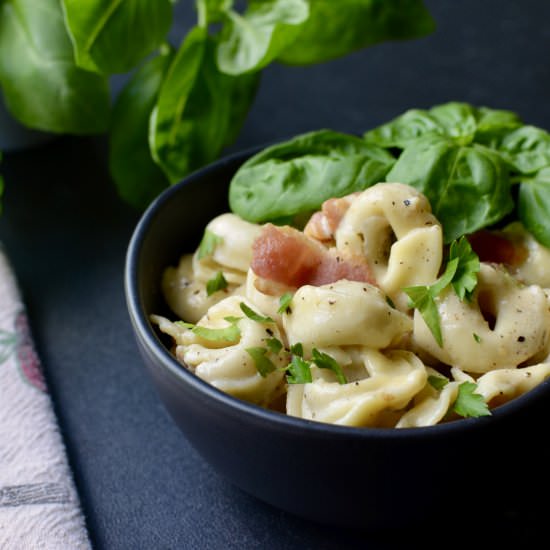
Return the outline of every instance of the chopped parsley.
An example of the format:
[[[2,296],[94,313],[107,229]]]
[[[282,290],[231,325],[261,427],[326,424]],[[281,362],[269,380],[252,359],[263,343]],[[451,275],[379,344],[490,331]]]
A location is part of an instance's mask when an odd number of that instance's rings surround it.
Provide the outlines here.
[[[290,307],[293,297],[293,293],[289,292],[287,292],[280,296],[279,300],[279,304],[280,306],[277,311],[280,314],[287,313],[287,314],[291,312]]]
[[[206,340],[220,342],[229,342],[231,343],[239,341],[241,333],[239,327],[235,324],[230,324],[228,327],[217,329],[196,325],[192,328],[192,332],[198,336]]]
[[[265,377],[272,372],[276,370],[276,366],[266,355],[268,350],[263,347],[251,347],[244,350],[251,356],[254,361],[256,368],[261,376]]]
[[[210,231],[207,228],[204,232],[203,236],[198,248],[197,253],[197,258],[200,260],[212,256],[214,252],[217,245],[223,243],[223,238]]]
[[[278,339],[274,337],[272,337],[266,340],[266,344],[270,351],[275,354],[279,353],[283,347],[283,346],[282,342]]]
[[[312,353],[312,362],[320,368],[331,370],[336,375],[337,379],[340,384],[346,384],[347,380],[340,366],[334,358],[329,355],[325,353],[321,352],[315,348],[313,348]]]
[[[291,353],[300,357],[303,357],[303,346],[301,343],[297,343],[293,345],[292,345],[290,349]]]
[[[216,275],[212,279],[208,280],[206,284],[206,288],[207,296],[210,296],[216,292],[226,289],[228,285],[227,281],[224,276],[222,271],[218,271]]]
[[[477,384],[470,382],[462,382],[458,388],[458,394],[452,408],[457,414],[463,417],[478,417],[492,415],[482,395],[474,392],[477,388]]]
[[[287,382],[290,384],[303,384],[312,382],[312,377],[309,363],[299,356],[293,354],[291,362],[287,367]]]
[[[472,333],[474,339],[477,343],[481,343],[481,338],[478,334],[474,333]]]
[[[430,385],[435,389],[439,391],[441,390],[448,384],[449,380],[446,378],[442,376],[433,375],[429,375],[427,380]]]
[[[450,283],[459,298],[463,300],[470,300],[477,283],[477,273],[480,268],[479,258],[472,249],[467,239],[463,236],[458,240],[451,243],[448,261],[444,272],[436,282],[429,286],[415,286],[402,289],[409,297],[409,307],[417,309],[420,313],[439,346],[443,347],[443,342],[440,324],[440,318],[435,299]]]
[[[249,307],[243,302],[240,303],[240,308],[246,316],[252,320],[262,323],[274,323],[274,320],[270,317],[261,315],[256,312]]]

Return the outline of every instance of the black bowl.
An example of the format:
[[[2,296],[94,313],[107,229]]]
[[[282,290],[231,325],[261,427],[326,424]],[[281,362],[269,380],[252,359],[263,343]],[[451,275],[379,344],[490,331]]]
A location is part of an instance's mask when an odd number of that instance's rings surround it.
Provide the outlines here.
[[[186,438],[217,471],[249,494],[293,514],[326,524],[370,528],[399,527],[456,515],[478,522],[490,512],[512,512],[525,506],[526,501],[547,490],[546,467],[550,459],[546,427],[550,418],[550,383],[546,382],[530,392],[496,409],[491,417],[471,418],[425,428],[395,429],[352,428],[313,422],[262,409],[221,392],[182,367],[173,357],[149,320],[150,313],[168,314],[160,289],[161,272],[169,265],[174,265],[182,253],[196,248],[206,224],[215,216],[228,210],[227,193],[230,179],[238,168],[256,149],[222,159],[167,190],[152,203],[137,226],[128,248],[125,276],[127,306],[141,354],[162,400]]]

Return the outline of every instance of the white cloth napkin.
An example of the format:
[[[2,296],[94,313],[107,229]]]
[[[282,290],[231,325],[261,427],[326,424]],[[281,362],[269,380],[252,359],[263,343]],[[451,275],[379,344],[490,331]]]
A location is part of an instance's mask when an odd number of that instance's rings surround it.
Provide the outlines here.
[[[0,550],[87,550],[91,547],[82,511],[51,402],[41,370],[41,366],[31,338],[24,306],[10,265],[0,246]]]

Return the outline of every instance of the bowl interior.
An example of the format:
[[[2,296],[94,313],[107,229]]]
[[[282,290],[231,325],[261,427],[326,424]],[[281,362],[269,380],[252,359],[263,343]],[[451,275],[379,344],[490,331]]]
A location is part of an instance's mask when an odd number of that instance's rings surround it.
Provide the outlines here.
[[[492,464],[490,455],[494,453],[518,467],[534,467],[534,458],[539,466],[550,459],[549,446],[536,443],[550,415],[550,381],[496,409],[491,418],[467,419],[431,427],[402,430],[352,428],[315,423],[264,410],[221,393],[179,366],[147,318],[152,313],[173,317],[162,296],[160,286],[162,272],[169,265],[176,265],[182,253],[194,251],[209,220],[228,209],[227,196],[228,184],[239,166],[260,148],[228,157],[192,175],[163,193],[147,210],[137,226],[129,246],[126,267],[126,292],[130,315],[142,350],[161,396],[175,420],[203,456],[238,486],[272,504],[313,519],[349,525],[365,525],[364,510],[359,507],[352,515],[349,511],[327,517],[322,498],[331,493],[341,500],[369,491],[373,494],[363,504],[371,515],[370,525],[379,525],[388,518],[394,502],[386,493],[389,488],[400,496],[402,491],[417,493],[424,487],[425,495],[415,514],[409,513],[409,519],[436,508],[433,499],[455,497],[444,487],[426,486],[402,472],[393,474],[394,484],[397,478],[402,489],[383,479],[406,461],[424,475],[444,476],[453,469],[453,459],[463,470],[457,478],[467,479],[485,470],[487,485],[497,489],[507,469],[507,463]],[[327,469],[340,470],[339,477],[325,481],[323,490],[311,481],[322,474]],[[266,471],[276,470],[281,464],[289,465],[283,486],[277,473],[270,482],[265,480]],[[372,471],[361,480],[356,479],[356,472],[370,467]],[[312,462],[312,449],[324,462],[320,465]],[[345,448],[353,449],[354,457],[342,453]],[[399,521],[407,520],[404,514]]]

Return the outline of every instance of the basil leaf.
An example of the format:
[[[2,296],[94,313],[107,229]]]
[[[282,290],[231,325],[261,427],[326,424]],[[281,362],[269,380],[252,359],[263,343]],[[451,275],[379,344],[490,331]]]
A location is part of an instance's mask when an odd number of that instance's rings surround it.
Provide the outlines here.
[[[442,136],[456,139],[462,145],[478,142],[489,146],[496,138],[501,136],[508,131],[522,124],[516,114],[509,111],[491,109],[484,107],[476,108],[469,104],[456,102],[449,102],[434,107],[428,110],[414,109],[409,110],[391,121],[365,133],[364,138],[367,142],[383,147],[395,147],[403,149],[420,138],[428,136]]]
[[[58,0],[4,0],[0,5],[0,82],[6,104],[10,112],[22,123],[30,128],[59,133],[87,134],[100,133],[107,129],[110,113],[110,95],[107,80],[99,75],[82,70],[74,63],[72,46],[64,24],[62,11]]]
[[[216,292],[227,288],[228,284],[222,272],[218,271],[214,278],[207,281],[206,286],[207,296],[210,296]]]
[[[264,323],[272,323],[275,321],[270,317],[266,316],[262,316],[253,310],[243,302],[240,303],[240,308],[243,312],[248,318],[257,322]]]
[[[340,366],[333,357],[323,352],[321,352],[315,348],[313,348],[312,353],[312,361],[320,368],[331,370],[336,376],[339,383],[342,384],[346,384],[347,382],[346,378]]]
[[[286,379],[289,384],[303,384],[312,382],[312,376],[310,367],[310,363],[304,360],[300,356],[294,355],[290,363],[287,367],[287,373]]]
[[[233,10],[226,10],[226,18],[221,34],[216,57],[219,69],[226,74],[236,75],[259,70],[275,59],[286,47],[294,42],[301,30],[301,25],[309,16],[309,4],[304,0],[250,0],[247,11],[242,15]]]
[[[196,2],[200,27],[201,26],[207,26],[212,23],[217,23],[221,21],[225,15],[226,11],[231,9],[233,5],[233,0],[197,0]]]
[[[537,173],[533,178],[523,181],[520,185],[518,197],[518,216],[525,227],[540,243],[550,248],[550,167],[547,167]]]
[[[266,356],[267,350],[266,348],[258,347],[245,348],[245,351],[251,356],[254,361],[256,368],[261,376],[265,377],[272,372],[276,370],[275,364]]]
[[[480,143],[495,149],[495,143],[502,138],[503,135],[516,128],[522,126],[522,122],[516,113],[505,110],[496,110],[484,107],[477,108],[477,127],[474,139],[476,143]]]
[[[382,181],[394,162],[394,158],[382,149],[368,145],[360,138],[327,130],[321,130],[297,136],[288,141],[268,147],[245,162],[233,177],[229,189],[229,199],[231,210],[246,220],[259,223],[318,209],[325,200],[332,197],[340,197]]]
[[[65,19],[73,44],[76,63],[83,69],[108,74],[127,72],[156,48],[162,44],[172,24],[172,3],[168,0],[86,0],[61,0],[64,9]]]
[[[525,175],[534,173],[541,169],[550,165],[550,134],[542,129],[532,126],[523,126],[503,136],[501,141],[495,146],[509,164],[517,171]]]
[[[114,107],[109,139],[109,162],[110,172],[119,194],[124,200],[138,209],[144,209],[163,190],[168,186],[167,178],[151,157],[148,140],[148,130],[150,114],[156,102],[163,77],[172,57],[166,54],[155,57],[142,66],[131,78],[118,96]]]
[[[200,260],[212,256],[214,252],[217,245],[223,242],[224,239],[206,228],[205,230],[197,251],[197,259]]]
[[[388,148],[404,148],[408,145],[416,141],[418,138],[433,135],[442,135],[443,132],[438,123],[427,111],[418,109],[411,109],[391,121],[369,131],[364,134],[364,138],[366,142],[377,146]]]
[[[388,40],[400,40],[421,37],[434,31],[435,23],[421,0],[395,0],[391,2],[384,0],[310,0],[310,14],[297,39],[279,56],[278,60],[288,64],[299,65],[324,62],[368,46]]]
[[[154,160],[158,163],[172,183],[176,183],[192,171],[213,161],[219,156],[223,148],[236,137],[255,95],[258,83],[257,74],[234,77],[222,74],[217,69],[214,58],[215,44],[205,28],[195,27],[187,36],[176,55],[164,79],[157,102],[150,119],[149,142]]]
[[[475,393],[478,385],[472,382],[462,382],[458,388],[458,394],[452,409],[461,416],[466,417],[478,417],[492,415],[482,395]]]
[[[434,214],[442,224],[446,243],[472,232],[497,222],[512,210],[514,206],[510,190],[509,174],[506,166],[499,154],[481,145],[464,146],[455,140],[439,136],[426,136],[410,144],[402,153],[393,168],[386,177],[386,181],[398,181],[413,186],[424,194],[430,202]]]

